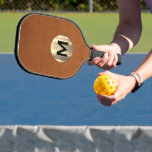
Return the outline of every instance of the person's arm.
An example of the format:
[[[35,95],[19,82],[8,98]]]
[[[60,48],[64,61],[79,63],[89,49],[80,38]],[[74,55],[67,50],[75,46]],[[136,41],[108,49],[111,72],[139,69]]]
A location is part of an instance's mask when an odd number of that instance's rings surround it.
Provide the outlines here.
[[[118,88],[114,95],[110,96],[102,95],[104,96],[97,95],[97,97],[101,104],[102,104],[106,106],[110,106],[115,104],[125,98],[128,93],[129,93],[138,85],[136,79],[132,76],[126,76],[117,74],[107,71],[99,74],[100,75],[102,75],[104,73],[108,74],[115,78],[118,84]],[[152,77],[152,50],[151,50],[146,57],[139,67],[134,71],[135,73],[139,74],[143,82],[149,78]]]
[[[136,72],[140,75],[143,81],[147,80],[148,78],[152,77],[152,50],[151,50],[146,57],[142,63],[135,71]]]
[[[116,30],[112,44],[114,43],[114,44],[118,45],[118,50],[120,46],[120,51],[122,55],[126,53],[126,51],[127,51],[134,47],[137,43],[140,37],[142,29],[141,17],[140,2],[139,0],[118,0],[119,12],[119,24]]]
[[[92,61],[87,63],[90,65],[94,65],[95,64],[99,67],[105,69],[103,70],[108,70],[115,67],[118,60],[117,57],[117,53],[124,55],[126,52],[127,51],[137,44],[138,41],[140,37],[142,29],[141,19],[140,2],[139,0],[118,0],[119,12],[119,22],[118,26],[114,35],[113,41],[108,45],[92,45],[92,48],[96,50],[107,52],[109,52],[108,53],[104,55],[101,59],[97,57]]]

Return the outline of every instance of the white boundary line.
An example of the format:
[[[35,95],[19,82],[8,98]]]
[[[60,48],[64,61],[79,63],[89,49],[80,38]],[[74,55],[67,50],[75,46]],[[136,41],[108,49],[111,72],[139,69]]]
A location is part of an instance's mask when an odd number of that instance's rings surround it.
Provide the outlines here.
[[[12,52],[0,52],[0,54],[15,54]]]
[[[129,53],[125,53],[128,54],[148,54],[148,52],[127,52]]]

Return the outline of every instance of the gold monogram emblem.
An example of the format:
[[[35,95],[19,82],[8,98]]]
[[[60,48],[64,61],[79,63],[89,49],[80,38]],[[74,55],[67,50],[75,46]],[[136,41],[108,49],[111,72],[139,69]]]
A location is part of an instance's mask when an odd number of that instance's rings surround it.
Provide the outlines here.
[[[66,62],[72,57],[73,51],[73,46],[71,40],[67,37],[63,35],[59,35],[55,37],[52,42],[50,47],[52,55],[56,61],[61,62]]]

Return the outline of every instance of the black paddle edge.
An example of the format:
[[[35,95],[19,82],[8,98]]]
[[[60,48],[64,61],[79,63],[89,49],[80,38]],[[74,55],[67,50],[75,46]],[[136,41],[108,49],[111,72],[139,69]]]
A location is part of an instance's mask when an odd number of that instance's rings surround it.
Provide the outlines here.
[[[52,17],[65,20],[70,22],[74,24],[79,30],[84,41],[87,47],[90,49],[89,45],[87,43],[81,30],[77,24],[71,20],[69,19],[57,16],[50,15],[48,14],[40,13],[36,13],[32,12],[34,13],[29,13],[22,17],[19,22],[17,26],[16,33],[15,44],[14,55],[15,53],[15,58],[19,66],[26,72],[32,74],[41,76],[51,78],[62,80],[70,78],[74,76],[78,73],[79,70],[75,72],[75,74],[71,76],[64,78],[56,77],[48,75],[41,74],[32,72],[25,68],[21,62],[20,62],[18,54],[18,46],[19,42],[20,30],[21,25],[23,21],[23,20],[32,15],[41,15],[45,16]],[[79,68],[80,69],[82,67],[83,63],[87,61],[89,59],[85,59],[87,60],[83,62]],[[90,51],[90,57],[91,55],[91,49]]]
[[[69,19],[57,16],[49,15],[50,14],[38,13],[29,13],[27,14],[21,18],[19,22],[18,23],[16,30],[15,45],[14,51],[15,57],[16,60],[18,64],[21,68],[22,69],[26,72],[30,74],[32,74],[45,77],[52,78],[56,79],[63,80],[70,78],[74,76],[78,73],[79,70],[75,72],[75,74],[69,77],[64,78],[56,77],[48,75],[40,74],[41,73],[36,73],[32,72],[26,68],[24,66],[20,61],[18,54],[19,36],[20,38],[20,30],[22,22],[28,17],[32,15],[40,15],[52,17],[62,19],[73,23],[79,30],[82,36],[84,41],[88,48],[89,48],[88,44],[87,44],[82,32],[78,25],[76,23]],[[82,65],[78,68],[80,69],[83,64],[80,64]]]

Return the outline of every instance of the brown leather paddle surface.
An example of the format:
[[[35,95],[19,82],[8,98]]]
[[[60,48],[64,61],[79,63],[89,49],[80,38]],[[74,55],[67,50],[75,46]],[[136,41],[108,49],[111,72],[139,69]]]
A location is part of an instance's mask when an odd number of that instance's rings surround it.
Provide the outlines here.
[[[30,73],[54,78],[65,79],[71,77],[77,73],[82,64],[92,56],[92,60],[97,55],[93,55],[92,51],[95,52],[94,50],[90,50],[79,28],[76,24],[69,20],[63,18],[47,15],[37,13],[35,14],[28,14],[21,19],[18,25],[16,35],[15,55],[18,63],[24,70]],[[96,54],[98,51],[101,58],[103,56],[103,52],[97,50]],[[120,58],[122,56],[118,56],[121,63]]]

